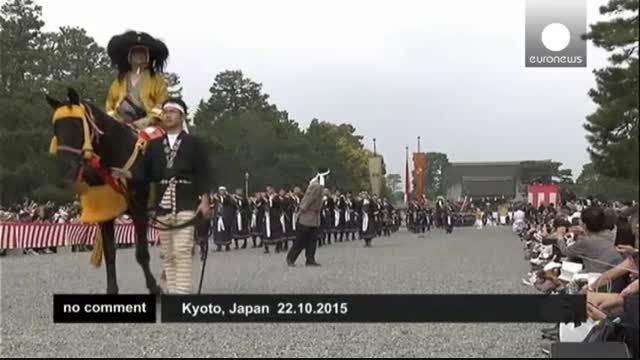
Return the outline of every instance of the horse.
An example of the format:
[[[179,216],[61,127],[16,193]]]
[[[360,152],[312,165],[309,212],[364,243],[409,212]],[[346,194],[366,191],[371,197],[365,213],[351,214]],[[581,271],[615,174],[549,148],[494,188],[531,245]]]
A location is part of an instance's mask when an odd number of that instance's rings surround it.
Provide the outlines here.
[[[53,111],[52,118],[54,136],[50,150],[61,166],[67,180],[76,186],[82,199],[83,194],[95,194],[101,201],[88,199],[83,205],[83,212],[88,207],[100,210],[113,208],[111,213],[98,222],[106,268],[107,282],[106,294],[118,294],[116,265],[116,249],[114,229],[114,220],[125,212],[131,216],[135,229],[135,257],[143,272],[147,288],[151,294],[160,294],[162,291],[150,269],[150,258],[147,232],[149,225],[147,210],[151,184],[144,176],[144,143],[135,130],[111,117],[94,105],[81,99],[78,93],[69,87],[66,101],[59,101],[46,94],[46,99]],[[101,189],[102,193],[121,194],[122,206],[117,206],[101,197],[99,192],[87,193],[88,189]],[[118,168],[127,178],[123,181],[120,177],[116,179],[111,173]],[[100,247],[97,241],[93,255],[101,258]],[[99,266],[100,260],[93,264]]]

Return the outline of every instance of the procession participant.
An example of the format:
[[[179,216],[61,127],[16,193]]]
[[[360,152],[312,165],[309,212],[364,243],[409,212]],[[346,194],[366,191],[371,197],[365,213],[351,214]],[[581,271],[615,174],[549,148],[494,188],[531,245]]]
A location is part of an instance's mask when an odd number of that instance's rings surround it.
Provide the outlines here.
[[[424,213],[424,223],[426,227],[426,231],[430,231],[432,227],[433,223],[433,210],[431,206],[425,206]]]
[[[297,218],[300,204],[304,194],[301,189],[301,188],[296,186],[291,193],[291,197],[293,202],[293,212],[291,221],[292,225],[292,229],[294,233],[293,242],[297,236]]]
[[[235,216],[235,205],[234,201],[228,193],[226,187],[220,186],[216,195],[215,193],[215,211],[214,216],[215,220],[214,227],[214,242],[216,245],[216,251],[221,251],[223,245],[226,251],[230,251],[230,246],[232,239],[233,224]]]
[[[262,193],[256,192],[250,199],[251,211],[250,230],[252,239],[253,247],[254,248],[258,247],[257,238],[259,237],[261,242],[265,235],[265,201]]]
[[[436,203],[435,214],[435,226],[438,228],[444,227],[443,215],[444,211],[445,204],[444,203],[444,199],[442,196],[438,196]]]
[[[323,190],[325,182],[325,178],[330,172],[325,169],[321,169],[316,176],[311,181],[301,201],[297,214],[296,239],[287,256],[287,264],[294,267],[301,250],[305,248],[306,266],[321,266],[316,261],[315,256],[317,237],[317,232],[319,231],[321,222],[321,212],[323,201]]]
[[[282,246],[283,236],[283,229],[281,216],[282,214],[282,204],[279,199],[279,197],[272,186],[267,186],[265,221],[265,236],[262,240],[265,249],[264,253],[269,254],[269,245],[276,244],[276,253],[280,252]]]
[[[281,223],[283,231],[282,244],[283,250],[288,250],[288,244],[289,240],[293,240],[295,237],[291,220],[293,216],[293,200],[285,189],[281,189],[279,192],[279,199],[282,205],[281,210]]]
[[[478,207],[475,212],[475,229],[482,229],[483,227],[483,214],[482,210]]]
[[[407,205],[406,215],[405,216],[405,220],[406,226],[408,231],[415,233],[416,231],[416,227],[415,227],[417,216],[417,211],[416,202],[414,201],[409,201]]]
[[[400,226],[402,226],[402,217],[399,210],[394,208],[393,211],[393,233],[398,232],[399,229],[400,231]]]
[[[363,198],[363,193],[359,193],[354,199],[353,204],[354,202],[354,214],[356,214],[357,218],[355,223],[357,226],[358,239],[362,239],[362,233],[363,235],[362,228],[363,218],[362,214],[363,208],[362,210]]]
[[[358,231],[357,218],[355,210],[355,205],[353,196],[351,192],[348,192],[346,196],[346,207],[345,216],[346,230],[347,240],[349,240],[349,235],[351,235],[351,240],[355,240],[356,234]]]
[[[374,212],[374,225],[376,230],[377,236],[382,236],[382,205],[379,198],[378,199],[377,195],[373,195],[372,200],[375,211]]]
[[[451,234],[453,230],[454,225],[454,221],[453,216],[454,212],[452,207],[449,201],[446,201],[443,210],[443,224],[445,228],[447,234]]]
[[[363,192],[361,196],[362,198],[362,208],[361,212],[362,216],[362,222],[361,227],[362,237],[365,241],[365,247],[370,247],[372,239],[377,235],[377,231],[375,225],[375,218],[377,210],[377,207],[375,203],[369,196],[367,192]]]
[[[331,244],[331,239],[330,237],[334,222],[334,205],[332,196],[329,189],[324,188],[323,194],[323,203],[321,217],[321,229],[322,233],[321,236],[320,247],[326,243]]]
[[[169,96],[167,82],[163,75],[164,68],[169,55],[169,51],[164,43],[143,32],[128,31],[110,39],[107,47],[107,51],[113,66],[118,69],[118,77],[113,80],[108,93],[105,106],[107,114],[120,121],[130,124],[141,130],[157,124],[162,111],[162,105]]]
[[[243,193],[242,189],[238,188],[233,195],[232,198],[234,202],[235,210],[233,225],[232,236],[234,240],[236,249],[239,248],[238,240],[244,240],[242,247],[244,250],[247,246],[247,239],[250,235],[249,221],[251,211],[249,205],[249,201]]]
[[[343,242],[344,236],[346,229],[346,213],[347,209],[346,198],[339,190],[336,190],[335,199],[335,240],[338,241]]]
[[[427,221],[426,217],[427,217],[427,210],[425,205],[419,202],[415,202],[415,213],[416,211],[415,220],[415,232],[420,233],[424,233],[426,228]]]
[[[393,218],[392,208],[386,198],[383,198],[381,204],[381,225],[382,231],[384,236],[391,236],[391,228],[393,224]]]
[[[207,219],[210,213],[209,194],[208,190],[212,180],[206,148],[200,139],[185,132],[183,127],[187,114],[187,106],[181,98],[170,98],[163,104],[162,125],[166,134],[149,142],[144,159],[147,176],[151,181],[159,184],[155,189],[156,209],[158,220],[165,224],[180,227],[173,230],[160,230],[161,254],[164,272],[166,276],[167,292],[171,294],[184,294],[192,292],[192,265],[194,242],[194,225],[181,227],[199,214]]]

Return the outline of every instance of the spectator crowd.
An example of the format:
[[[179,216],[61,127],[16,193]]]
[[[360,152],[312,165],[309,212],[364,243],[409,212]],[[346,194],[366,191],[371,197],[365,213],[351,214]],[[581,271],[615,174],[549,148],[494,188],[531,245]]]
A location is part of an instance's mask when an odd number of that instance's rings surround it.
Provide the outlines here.
[[[522,281],[524,285],[532,287],[545,294],[586,294],[588,320],[583,323],[561,323],[542,331],[542,338],[554,342],[623,342],[634,359],[638,356],[638,206],[635,202],[619,203],[606,203],[591,199],[566,203],[558,207],[551,204],[537,208],[527,205],[517,207],[514,216],[513,229],[519,236],[525,249],[525,259],[529,261],[531,270]],[[551,343],[543,345],[543,352],[551,354]]]
[[[42,204],[30,199],[25,198],[22,203],[18,203],[10,206],[0,206],[0,223],[74,223],[79,221],[80,207],[79,203],[56,204],[50,201]],[[35,248],[23,249],[23,254],[45,254],[56,253],[56,247],[50,247],[48,248]],[[0,256],[6,255],[6,249],[0,249]]]

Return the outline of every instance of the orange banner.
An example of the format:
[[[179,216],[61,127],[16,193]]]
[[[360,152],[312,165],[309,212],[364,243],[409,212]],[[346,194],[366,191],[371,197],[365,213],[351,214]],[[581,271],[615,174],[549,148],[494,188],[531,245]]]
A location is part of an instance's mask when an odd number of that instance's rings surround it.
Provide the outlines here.
[[[420,203],[422,200],[422,196],[426,191],[426,182],[427,162],[427,158],[425,153],[414,153],[413,156],[414,165],[415,193],[416,198]]]

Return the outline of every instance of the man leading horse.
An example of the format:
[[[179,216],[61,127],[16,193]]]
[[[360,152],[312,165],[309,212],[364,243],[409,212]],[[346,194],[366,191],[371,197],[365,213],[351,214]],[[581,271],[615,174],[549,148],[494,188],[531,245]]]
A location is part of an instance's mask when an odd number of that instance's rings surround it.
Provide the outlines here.
[[[209,215],[208,190],[211,181],[205,149],[198,139],[184,132],[183,127],[187,111],[186,106],[181,99],[169,99],[163,104],[162,124],[167,134],[148,142],[130,127],[112,118],[93,105],[82,101],[74,90],[70,88],[67,101],[62,102],[46,96],[53,110],[52,118],[54,133],[50,150],[64,167],[67,179],[74,183],[80,196],[82,211],[81,222],[100,224],[94,255],[104,254],[107,274],[107,294],[118,294],[115,257],[114,219],[128,211],[133,219],[136,235],[136,258],[143,270],[147,287],[151,293],[159,294],[161,290],[150,270],[147,234],[149,220],[148,203],[157,212],[164,258],[163,263],[167,277],[168,293],[185,293],[191,290],[191,263],[194,234],[201,241],[207,241],[207,233],[199,225]],[[159,182],[158,191],[150,200],[150,182]],[[128,174],[126,179],[118,178],[113,172]]]
[[[68,100],[63,102],[46,97],[53,109],[54,136],[50,150],[62,163],[70,180],[76,185],[81,197],[83,222],[100,224],[92,263],[100,265],[102,252],[106,260],[107,280],[107,293],[118,293],[115,265],[114,219],[127,211],[132,215],[136,232],[136,258],[143,270],[147,287],[152,294],[162,292],[150,270],[147,234],[149,195],[153,192],[150,185],[152,177],[160,182],[164,203],[171,195],[174,203],[177,195],[180,205],[164,217],[166,232],[160,232],[168,244],[186,246],[184,239],[174,242],[171,231],[181,228],[183,235],[194,230],[193,225],[198,225],[196,218],[177,226],[175,215],[188,210],[182,204],[189,201],[187,180],[179,170],[181,165],[176,165],[177,170],[172,169],[174,158],[193,160],[193,152],[189,153],[190,144],[197,143],[197,154],[205,155],[199,143],[186,136],[186,105],[179,99],[167,99],[167,85],[162,73],[168,54],[167,46],[145,33],[129,31],[110,40],[108,50],[113,65],[118,68],[119,74],[112,84],[106,103],[107,114],[91,104],[83,102],[73,89],[69,89]],[[145,161],[144,154],[148,145],[151,150],[160,147],[162,151],[153,151],[149,161]],[[170,266],[165,260],[165,271],[176,273],[176,266]],[[207,238],[205,229],[199,225],[199,239]],[[176,252],[163,246],[164,252],[169,251],[169,259]],[[209,180],[198,180],[197,189]],[[169,292],[184,292],[174,286]],[[207,215],[208,210],[196,212],[200,215]],[[165,118],[164,126],[155,127]],[[174,132],[167,136],[165,128]],[[178,152],[182,141],[186,145]],[[165,167],[158,171],[158,163]],[[209,165],[206,159],[200,165]],[[171,173],[181,176],[167,177]]]

